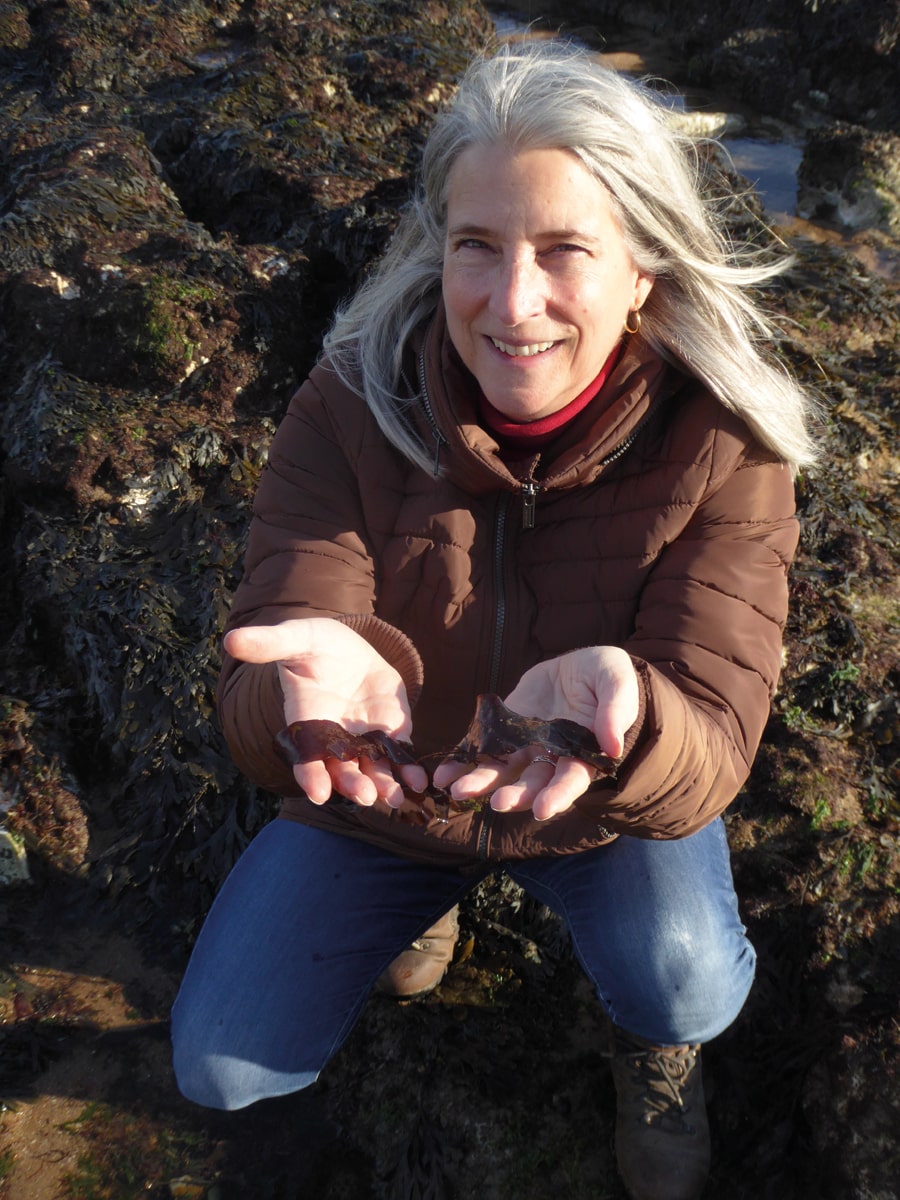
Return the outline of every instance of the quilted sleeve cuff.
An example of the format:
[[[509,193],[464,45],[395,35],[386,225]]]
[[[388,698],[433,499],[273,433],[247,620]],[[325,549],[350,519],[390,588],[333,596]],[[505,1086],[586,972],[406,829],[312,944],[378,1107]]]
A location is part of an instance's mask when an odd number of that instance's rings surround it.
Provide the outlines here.
[[[410,708],[414,709],[420,696],[424,680],[424,670],[421,658],[414,644],[405,634],[390,624],[371,614],[351,614],[336,618],[366,640],[401,676],[404,683]]]

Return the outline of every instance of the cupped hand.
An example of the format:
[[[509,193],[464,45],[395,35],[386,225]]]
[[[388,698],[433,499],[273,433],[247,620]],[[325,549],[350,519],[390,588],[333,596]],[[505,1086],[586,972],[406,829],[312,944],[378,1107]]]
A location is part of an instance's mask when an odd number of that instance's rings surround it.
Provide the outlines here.
[[[539,664],[527,671],[505,701],[508,707],[524,716],[546,720],[565,718],[592,730],[602,752],[615,759],[623,753],[626,732],[637,718],[641,707],[636,673],[627,653],[618,647],[600,646],[580,649]],[[481,762],[473,767],[447,761],[435,771],[434,782],[439,787],[449,787],[453,798],[462,801],[489,794],[491,807],[500,812],[531,810],[536,820],[545,820],[568,810],[596,778],[594,768],[574,757],[548,762],[540,747],[533,746],[509,756],[505,761]]]
[[[285,724],[310,720],[333,720],[353,734],[377,729],[404,741],[410,738],[412,723],[405,687],[399,673],[359,634],[332,618],[290,619],[275,625],[236,628],[225,635],[224,646],[229,655],[241,661],[259,664],[276,663],[284,698]],[[387,758],[374,760],[364,757],[344,762],[331,758],[296,765],[293,770],[296,781],[313,803],[324,804],[335,792],[367,808],[382,800],[395,809],[404,803],[403,786],[393,775]],[[400,767],[401,782],[415,791],[423,791],[428,782],[424,768],[414,765]]]

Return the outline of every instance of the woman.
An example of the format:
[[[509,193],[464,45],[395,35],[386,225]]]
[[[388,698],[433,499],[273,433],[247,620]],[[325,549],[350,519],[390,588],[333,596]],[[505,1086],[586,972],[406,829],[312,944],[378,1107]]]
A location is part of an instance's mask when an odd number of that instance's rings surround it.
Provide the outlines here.
[[[709,1142],[700,1070],[700,1046],[734,1021],[750,988],[755,958],[738,917],[721,814],[744,782],[761,736],[780,665],[787,569],[797,541],[791,469],[812,459],[803,394],[755,348],[766,327],[743,289],[773,273],[772,266],[736,266],[698,193],[689,158],[652,96],[572,48],[509,47],[469,69],[451,109],[439,117],[425,149],[420,187],[383,261],[333,324],[321,362],[294,399],[274,440],[256,501],[243,580],[234,598],[220,689],[221,718],[236,762],[257,784],[284,796],[281,815],[257,836],[224,885],[198,941],[172,1019],[179,1086],[198,1103],[231,1109],[309,1085],[347,1035],[372,988],[410,997],[435,987],[453,953],[456,904],[480,877],[499,868],[565,919],[580,961],[617,1028],[617,1164],[633,1197],[697,1196],[708,1172]],[[590,729],[616,774],[537,744],[471,762],[447,758],[486,692],[527,718],[566,718]],[[290,767],[272,744],[286,724],[329,719],[355,734],[380,729],[440,764],[392,766],[387,758],[318,756]]]

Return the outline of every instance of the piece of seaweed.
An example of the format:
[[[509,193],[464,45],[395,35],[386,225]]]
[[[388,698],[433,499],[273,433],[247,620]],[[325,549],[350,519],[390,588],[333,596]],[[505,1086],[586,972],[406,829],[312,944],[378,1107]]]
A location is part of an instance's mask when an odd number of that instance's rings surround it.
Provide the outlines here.
[[[474,764],[483,758],[500,759],[528,746],[538,746],[540,754],[577,758],[593,766],[602,777],[615,777],[615,761],[601,751],[592,732],[575,722],[561,717],[547,721],[525,717],[508,708],[497,695],[484,694],[477,698],[476,711],[464,737],[454,748],[442,755],[429,755],[424,759],[416,756],[412,743],[397,740],[382,731],[375,730],[357,734],[350,733],[338,723],[328,720],[314,720],[295,722],[277,734],[274,740],[275,749],[290,766],[327,758],[345,761],[361,757],[388,759],[392,767],[418,763],[432,765],[448,760]]]
[[[501,758],[528,746],[539,746],[541,754],[577,758],[590,764],[604,776],[615,776],[615,761],[601,751],[592,732],[579,724],[564,718],[556,718],[548,721],[525,717],[508,708],[497,695],[484,694],[478,696],[475,714],[465,736],[446,757],[454,761],[475,763],[482,757]]]
[[[344,761],[365,757],[374,760],[386,757],[393,767],[418,763],[410,743],[398,741],[382,731],[372,730],[357,734],[350,733],[338,723],[330,720],[307,720],[293,723],[276,735],[274,741],[275,748],[291,766],[328,758]]]

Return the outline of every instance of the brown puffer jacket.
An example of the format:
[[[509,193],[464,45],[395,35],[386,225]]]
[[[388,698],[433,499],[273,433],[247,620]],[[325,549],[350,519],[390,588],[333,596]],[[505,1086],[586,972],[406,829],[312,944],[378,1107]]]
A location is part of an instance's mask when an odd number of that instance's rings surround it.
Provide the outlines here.
[[[465,732],[479,692],[509,693],[527,667],[584,645],[624,646],[637,665],[644,706],[615,782],[596,783],[571,811],[541,824],[525,813],[466,812],[424,825],[335,798],[320,808],[305,799],[271,744],[284,721],[276,669],[225,661],[219,688],[220,717],[236,763],[258,785],[284,796],[282,815],[430,860],[475,868],[485,861],[582,851],[617,833],[671,839],[695,832],[726,808],[745,780],[760,739],[779,672],[789,564],[798,538],[791,473],[697,382],[664,363],[639,339],[632,339],[600,395],[540,457],[515,474],[498,458],[495,440],[479,425],[470,378],[451,347],[439,309],[409,370],[424,386],[411,413],[439,454],[440,478],[414,467],[388,444],[364,403],[322,365],[297,393],[276,436],[255,502],[244,576],[235,596],[229,627],[306,616],[345,617],[413,683],[419,651],[425,681],[414,711],[414,742],[420,754],[452,747]]]

